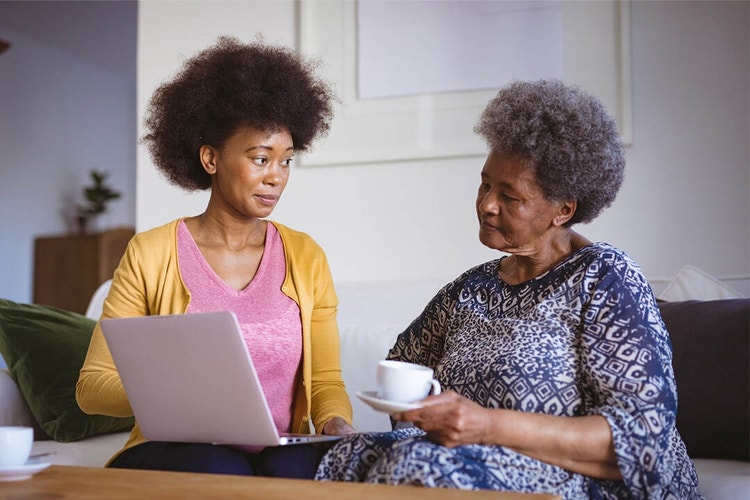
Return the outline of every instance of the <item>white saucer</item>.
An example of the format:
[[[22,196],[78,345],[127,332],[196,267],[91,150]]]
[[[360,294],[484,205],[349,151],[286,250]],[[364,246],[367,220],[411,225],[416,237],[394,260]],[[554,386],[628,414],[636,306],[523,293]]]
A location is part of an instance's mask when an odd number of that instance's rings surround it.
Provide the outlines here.
[[[422,404],[417,402],[407,403],[390,401],[377,398],[377,391],[357,391],[356,396],[374,409],[381,412],[392,414],[414,409],[421,408]]]
[[[16,466],[0,466],[0,481],[13,481],[24,480],[45,469],[51,465],[51,462],[45,461],[39,458],[34,459],[29,459],[25,464]]]

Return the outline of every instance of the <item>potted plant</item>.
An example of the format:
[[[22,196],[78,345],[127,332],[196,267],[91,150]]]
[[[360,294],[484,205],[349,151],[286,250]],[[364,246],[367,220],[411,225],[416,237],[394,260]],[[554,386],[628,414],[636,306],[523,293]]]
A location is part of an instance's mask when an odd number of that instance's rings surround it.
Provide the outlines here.
[[[109,202],[121,197],[121,193],[115,190],[106,183],[108,173],[95,170],[90,171],[91,185],[83,187],[83,195],[85,203],[77,206],[77,221],[80,234],[85,234],[89,225],[89,221],[107,211]]]

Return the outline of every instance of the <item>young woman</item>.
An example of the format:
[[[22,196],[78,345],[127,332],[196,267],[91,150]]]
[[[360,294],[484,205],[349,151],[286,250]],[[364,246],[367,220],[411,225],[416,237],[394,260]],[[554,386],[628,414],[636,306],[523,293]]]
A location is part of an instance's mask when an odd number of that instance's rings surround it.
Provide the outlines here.
[[[158,168],[173,183],[189,191],[211,190],[206,211],[138,234],[131,241],[113,279],[109,294],[104,303],[102,318],[231,310],[237,315],[279,432],[310,433],[311,423],[318,432],[335,435],[353,434],[351,408],[341,376],[336,316],[337,300],[325,254],[310,236],[268,220],[288,181],[295,153],[306,150],[315,138],[327,132],[332,115],[332,92],[313,72],[313,64],[290,50],[261,43],[245,44],[223,36],[216,44],[187,61],[175,78],[156,89],[148,108],[145,141]],[[109,463],[110,467],[134,468],[312,478],[322,451],[311,444],[253,450],[207,444],[147,442],[136,424],[126,445]],[[100,328],[97,324],[77,386],[77,400],[84,412],[120,416],[133,414]]]

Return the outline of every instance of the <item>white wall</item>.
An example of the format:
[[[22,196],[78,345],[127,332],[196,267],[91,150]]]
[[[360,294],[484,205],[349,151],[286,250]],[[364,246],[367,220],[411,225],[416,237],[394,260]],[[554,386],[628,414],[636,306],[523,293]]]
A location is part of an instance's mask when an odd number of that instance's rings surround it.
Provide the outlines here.
[[[114,41],[131,49],[134,66],[135,38],[121,35],[123,26],[135,32],[135,16],[119,15],[115,27],[109,19],[94,22],[71,7],[93,12],[91,2],[0,2],[0,37],[12,40],[14,46],[0,57],[0,225],[0,297],[27,302],[32,298],[34,236],[68,231],[64,212],[78,193],[91,167],[111,170],[113,183],[125,193],[101,222],[104,227],[136,223],[140,231],[182,215],[202,212],[206,195],[186,195],[162,182],[142,147],[135,151],[146,100],[158,83],[174,73],[181,61],[213,42],[219,33],[233,34],[248,41],[261,31],[269,42],[295,45],[295,3],[291,0],[260,2],[161,2],[150,0],[140,3],[138,101],[134,74],[123,77],[42,37],[28,36],[27,29],[46,21],[64,37],[88,40],[88,47]],[[633,145],[629,150],[625,185],[615,205],[591,225],[578,228],[587,236],[617,244],[635,257],[657,288],[687,263],[724,278],[732,286],[750,294],[750,220],[748,138],[748,45],[748,2],[671,2],[637,1],[632,3]],[[338,167],[297,168],[274,218],[313,235],[326,248],[337,281],[414,279],[443,280],[495,255],[477,242],[473,203],[481,157]],[[31,19],[14,17],[21,8],[36,12]],[[101,2],[113,8],[125,2]]]
[[[637,260],[657,290],[684,265],[692,264],[726,281],[747,294],[750,269],[750,218],[748,136],[748,2],[632,2],[633,145],[629,149],[625,183],[616,204],[593,223],[577,228],[591,239],[608,241],[622,248]],[[313,235],[326,249],[336,281],[448,280],[468,267],[496,256],[477,241],[473,201],[483,158],[466,158],[330,167],[296,167],[282,201],[272,218]],[[160,81],[172,75],[179,62],[215,40],[219,34],[230,34],[249,42],[257,31],[265,34],[267,41],[295,46],[295,14],[293,2],[193,2],[176,7],[173,2],[142,2],[139,17],[139,66],[138,97],[139,123],[149,95]],[[201,213],[208,198],[203,195],[186,196],[160,179],[142,146],[138,153],[137,230],[143,230],[184,215]]]
[[[635,130],[634,145],[629,155],[629,172],[617,222],[629,220],[633,236],[640,237],[641,243],[632,250],[650,275],[668,276],[682,264],[692,264],[718,276],[747,276],[750,265],[750,99],[749,2],[638,2],[632,4],[633,37]],[[728,281],[747,293],[747,281]],[[632,209],[634,217],[626,216]]]
[[[126,75],[119,74],[106,65],[98,65],[49,41],[28,34],[27,28],[38,28],[42,23],[49,22],[60,30],[59,36],[74,33],[83,41],[94,44],[105,36],[113,37],[117,31],[91,22],[91,18],[70,15],[68,2],[55,2],[55,6],[44,2],[0,2],[0,36],[13,44],[0,58],[0,213],[0,297],[21,302],[31,302],[33,294],[33,244],[35,236],[72,232],[70,213],[76,203],[82,201],[81,188],[90,182],[88,175],[91,169],[108,170],[111,184],[123,192],[123,198],[112,203],[110,212],[99,221],[100,227],[133,226],[135,221],[135,36],[136,7],[132,4],[131,16],[119,16],[118,23],[126,26],[129,22],[133,32],[129,40],[119,40],[119,47],[130,47],[131,71]]]

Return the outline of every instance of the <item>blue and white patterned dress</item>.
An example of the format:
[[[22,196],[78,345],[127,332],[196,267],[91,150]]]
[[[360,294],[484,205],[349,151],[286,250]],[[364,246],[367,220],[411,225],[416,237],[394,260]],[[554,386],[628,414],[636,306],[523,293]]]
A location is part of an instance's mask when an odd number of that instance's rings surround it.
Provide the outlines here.
[[[449,449],[429,441],[419,429],[357,434],[339,441],[323,458],[316,479],[421,485],[440,487],[558,493],[565,498],[671,498],[682,499],[699,498],[696,473],[675,426],[677,397],[671,361],[671,344],[652,291],[637,265],[624,252],[601,242],[583,248],[541,276],[519,285],[508,285],[498,278],[499,259],[473,268],[439,291],[422,313],[398,338],[388,357],[432,367],[443,388],[452,390],[484,406],[563,416],[602,415],[612,428],[616,458],[624,481],[599,480],[570,472],[499,446],[469,445]]]

